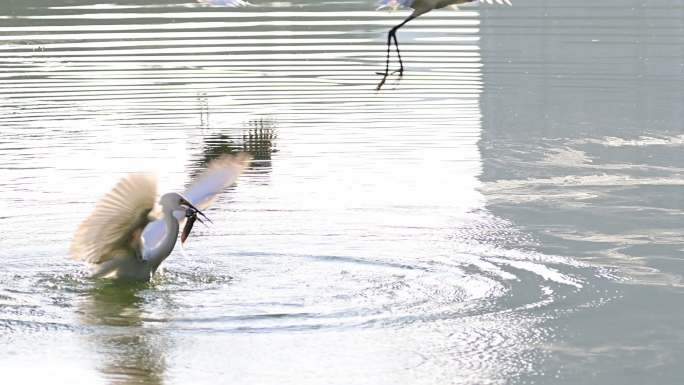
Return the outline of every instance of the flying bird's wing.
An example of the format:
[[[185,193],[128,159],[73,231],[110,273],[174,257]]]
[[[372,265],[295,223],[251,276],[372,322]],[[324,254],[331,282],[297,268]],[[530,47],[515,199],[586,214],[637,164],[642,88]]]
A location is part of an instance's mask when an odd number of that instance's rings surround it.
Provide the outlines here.
[[[246,1],[242,0],[197,0],[198,3],[207,5],[218,6],[250,6],[253,5]]]
[[[71,245],[71,254],[72,258],[95,264],[101,263],[113,258],[117,251],[124,249],[138,252],[141,231],[149,221],[148,215],[154,206],[156,195],[156,180],[151,176],[143,174],[132,174],[119,182],[112,191],[105,196],[96,206],[94,211],[80,226],[77,230]]]
[[[191,185],[184,193],[184,197],[200,210],[203,210],[211,204],[224,187],[231,185],[235,182],[242,172],[249,164],[251,160],[251,156],[246,153],[240,153],[236,155],[225,155],[210,162],[206,170],[193,181]]]
[[[449,6],[451,9],[456,10],[460,10],[459,5],[464,4],[462,5],[467,5],[473,3],[491,4],[489,5],[497,4],[502,5],[506,4],[507,5],[512,6],[512,4],[511,0],[460,0],[455,3],[454,4]]]
[[[511,0],[479,0],[481,3],[494,4],[494,3],[502,5],[506,4],[507,5],[512,6],[512,4]]]
[[[403,8],[409,8],[414,0],[377,0],[377,6],[376,10],[382,10],[384,9],[395,10]]]
[[[444,4],[440,5],[439,2],[433,1],[411,0],[377,0],[377,10],[381,10],[386,9],[393,10],[409,8],[417,9],[418,8],[424,8],[427,10],[446,6]],[[449,6],[457,10],[459,4],[464,4],[473,2],[477,2],[489,4],[506,4],[510,6],[512,5],[511,0],[457,0]],[[215,1],[219,0],[212,0]]]

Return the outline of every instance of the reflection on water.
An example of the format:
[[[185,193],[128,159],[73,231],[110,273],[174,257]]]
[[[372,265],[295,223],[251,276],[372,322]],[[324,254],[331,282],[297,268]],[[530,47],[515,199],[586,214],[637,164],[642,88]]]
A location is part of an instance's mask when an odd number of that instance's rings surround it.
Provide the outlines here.
[[[93,325],[120,326],[142,326],[141,313],[141,305],[144,301],[139,295],[140,292],[148,288],[149,284],[137,283],[123,284],[106,281],[95,282],[95,286],[90,290],[80,304],[80,311],[82,318],[84,324]]]
[[[399,33],[408,69],[402,81],[374,92],[383,63],[386,31],[407,14],[373,12],[374,1],[277,3],[253,1],[254,7],[228,8],[159,0],[53,1],[0,2],[0,197],[7,206],[0,215],[0,369],[5,377],[35,384],[54,377],[70,384],[130,383],[209,384],[221,383],[336,384],[486,384],[556,382],[644,383],[648,379],[675,384],[683,337],[678,325],[681,275],[680,131],[681,93],[675,68],[682,52],[653,53],[648,44],[681,44],[681,16],[673,6],[626,10],[622,5],[566,4],[532,0],[501,9],[484,7],[429,13]],[[66,259],[70,236],[98,199],[128,172],[158,172],[162,191],[178,191],[213,157],[247,149],[259,161],[210,208],[213,227],[198,228],[188,250],[174,252],[153,284],[123,287],[83,280],[77,273],[82,266]],[[630,27],[639,21],[651,34],[636,34]],[[43,362],[41,373],[28,369]],[[651,17],[663,27],[650,27]]]
[[[200,169],[211,161],[225,154],[234,154],[238,152],[249,152],[253,157],[254,161],[253,166],[262,166],[267,163],[260,161],[270,161],[273,153],[277,152],[276,145],[276,140],[277,136],[274,121],[262,119],[249,121],[239,134],[227,134],[219,132],[208,134],[204,136],[204,146],[202,150],[203,157],[199,163],[194,168]]]
[[[95,331],[83,337],[96,353],[97,368],[111,384],[163,384],[166,367],[165,356],[170,347],[162,332],[157,331],[155,327],[149,327],[154,320],[146,319],[144,308],[146,304],[145,290],[154,290],[149,283],[127,284],[104,282],[97,282],[94,287],[78,300],[77,310],[81,323]],[[163,294],[155,300],[166,300]]]

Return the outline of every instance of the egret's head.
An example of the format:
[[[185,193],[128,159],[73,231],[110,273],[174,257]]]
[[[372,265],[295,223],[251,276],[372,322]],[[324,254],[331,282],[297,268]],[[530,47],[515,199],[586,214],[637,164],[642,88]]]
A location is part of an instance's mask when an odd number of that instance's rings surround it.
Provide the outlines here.
[[[164,211],[168,211],[183,210],[200,213],[202,215],[201,211],[198,209],[191,203],[182,195],[178,193],[172,192],[173,193],[168,193],[162,196],[160,200],[160,204]]]
[[[168,193],[163,195],[160,200],[160,204],[165,210],[175,210],[185,208],[181,206],[191,207],[191,206],[184,197],[180,194],[174,192]]]
[[[174,192],[168,193],[162,196],[160,200],[160,204],[165,212],[170,212],[178,210],[186,210],[186,216],[189,217],[198,214],[211,222],[208,217],[191,203],[184,197],[180,194]]]

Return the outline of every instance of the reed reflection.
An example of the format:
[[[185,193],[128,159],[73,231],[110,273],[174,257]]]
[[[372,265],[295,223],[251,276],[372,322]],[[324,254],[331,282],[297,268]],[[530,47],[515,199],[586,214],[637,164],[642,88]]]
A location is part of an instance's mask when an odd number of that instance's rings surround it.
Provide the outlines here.
[[[210,134],[204,137],[204,143],[201,155],[196,165],[196,169],[201,169],[212,160],[226,154],[234,154],[240,152],[247,152],[251,154],[254,160],[251,167],[270,167],[270,162],[272,158],[272,154],[277,152],[276,143],[277,138],[276,121],[262,118],[249,121],[246,123],[244,128],[234,133],[229,133],[221,132]]]

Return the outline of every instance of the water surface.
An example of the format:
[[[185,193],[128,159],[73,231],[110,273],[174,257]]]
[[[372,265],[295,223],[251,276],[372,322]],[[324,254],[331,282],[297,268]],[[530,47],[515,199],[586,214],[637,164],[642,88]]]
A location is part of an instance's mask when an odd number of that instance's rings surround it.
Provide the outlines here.
[[[374,1],[255,2],[254,8],[224,8],[179,1],[32,1],[0,4],[0,198],[4,203],[0,224],[0,369],[5,377],[21,383],[100,384],[334,384],[675,383],[684,378],[682,316],[682,128],[683,11],[681,5],[655,1],[597,5],[593,2],[517,1],[514,8],[485,6],[430,13],[399,33],[408,72],[376,94],[377,72],[383,68],[385,32],[407,14],[374,12]],[[86,279],[81,265],[67,258],[72,232],[102,196],[127,172],[158,172],[161,191],[182,190],[211,158],[239,150],[253,151],[257,161],[207,212],[216,225],[197,228],[185,252],[177,249],[151,284],[118,285]]]

